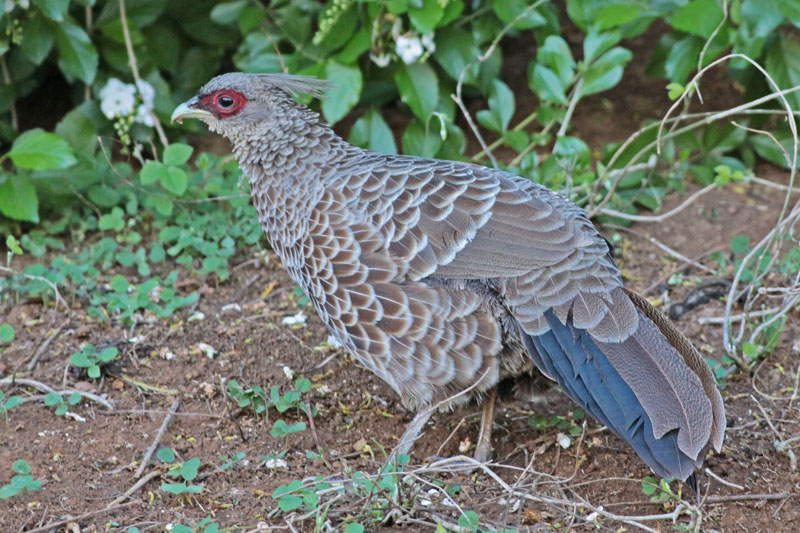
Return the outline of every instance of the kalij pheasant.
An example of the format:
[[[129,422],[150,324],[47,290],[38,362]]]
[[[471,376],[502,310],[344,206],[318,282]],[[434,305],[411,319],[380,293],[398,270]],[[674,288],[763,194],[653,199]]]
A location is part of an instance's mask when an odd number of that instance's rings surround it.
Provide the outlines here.
[[[321,96],[325,83],[312,78],[288,75],[230,73],[214,78],[174,112],[171,119],[198,118],[231,141],[240,166],[248,178],[261,225],[292,279],[302,287],[329,330],[361,363],[389,384],[416,414],[394,452],[408,452],[435,407],[450,406],[475,397],[485,405],[475,458],[488,458],[496,386],[510,381],[519,391],[543,381],[542,375],[558,382],[566,394],[625,441],[658,475],[696,482],[694,473],[710,443],[719,451],[725,431],[724,408],[711,371],[691,343],[644,299],[624,288],[607,244],[580,208],[555,192],[522,177],[472,164],[372,152],[348,144],[313,112],[292,99],[299,94]]]

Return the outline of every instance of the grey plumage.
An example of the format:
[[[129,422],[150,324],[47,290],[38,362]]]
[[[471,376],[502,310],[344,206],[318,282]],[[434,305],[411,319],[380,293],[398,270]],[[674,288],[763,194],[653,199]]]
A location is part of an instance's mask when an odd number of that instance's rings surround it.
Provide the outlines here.
[[[691,344],[661,315],[642,298],[625,290],[607,245],[581,209],[551,190],[516,175],[471,164],[371,152],[346,144],[314,113],[290,98],[299,93],[319,94],[324,85],[313,79],[282,75],[251,75],[234,73],[216,77],[200,90],[197,97],[178,108],[172,118],[197,117],[231,140],[243,171],[249,176],[254,204],[264,231],[291,277],[303,288],[328,329],[361,363],[389,384],[409,409],[420,409],[469,389],[457,402],[488,393],[502,380],[532,381],[546,376],[559,382],[567,394],[628,442],[659,475],[689,478],[710,443],[719,451],[725,430],[724,408],[710,370]]]

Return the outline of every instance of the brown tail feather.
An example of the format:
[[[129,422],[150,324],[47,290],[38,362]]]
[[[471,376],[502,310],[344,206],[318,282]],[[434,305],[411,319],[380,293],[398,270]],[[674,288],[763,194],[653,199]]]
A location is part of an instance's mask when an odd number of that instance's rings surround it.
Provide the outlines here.
[[[654,323],[669,342],[681,355],[691,370],[699,377],[704,390],[711,404],[713,421],[712,426],[711,442],[718,453],[721,449],[726,427],[725,411],[721,396],[716,385],[716,380],[713,373],[700,354],[690,341],[661,313],[656,309],[644,298],[632,291],[623,289],[635,305]]]

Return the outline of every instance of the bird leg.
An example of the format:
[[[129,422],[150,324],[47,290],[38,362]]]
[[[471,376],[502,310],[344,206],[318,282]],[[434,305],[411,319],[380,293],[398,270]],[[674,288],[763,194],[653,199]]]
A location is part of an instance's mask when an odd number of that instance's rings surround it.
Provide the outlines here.
[[[425,425],[432,415],[435,409],[434,405],[429,405],[420,409],[408,425],[399,442],[392,452],[389,458],[390,463],[395,462],[398,456],[402,454],[409,454],[414,444],[419,437]]]
[[[494,386],[485,396],[482,403],[483,411],[482,411],[480,431],[473,456],[475,460],[481,463],[485,463],[490,460],[492,451],[491,440],[492,428],[494,417],[494,409],[496,400],[497,390]]]

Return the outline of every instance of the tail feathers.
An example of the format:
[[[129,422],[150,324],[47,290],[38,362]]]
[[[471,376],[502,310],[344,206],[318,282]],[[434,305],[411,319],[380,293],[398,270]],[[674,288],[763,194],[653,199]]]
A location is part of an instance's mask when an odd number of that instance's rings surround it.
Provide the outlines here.
[[[698,376],[707,397],[711,404],[712,416],[711,444],[718,453],[721,449],[726,428],[726,423],[724,407],[721,396],[716,384],[715,376],[698,351],[686,337],[662,314],[657,310],[644,298],[633,292],[626,289],[622,289],[630,298],[635,305],[658,329],[683,358],[688,367]]]
[[[596,342],[587,331],[574,327],[570,317],[565,324],[559,320],[553,312],[549,311],[544,314],[551,329],[542,335],[522,335],[529,353],[538,367],[545,373],[557,381],[568,395],[589,413],[631,445],[644,462],[662,477],[678,477],[684,481],[690,478],[695,468],[702,460],[702,455],[692,449],[687,454],[685,445],[681,447],[680,431],[678,426],[668,430],[661,428],[660,437],[656,437],[653,421],[632,387],[622,376],[601,347],[609,344]],[[631,359],[626,365],[648,364],[637,360],[645,357],[636,353],[625,353]],[[642,316],[644,322],[654,324]],[[683,400],[678,397],[677,402],[682,405]],[[641,389],[642,384],[638,383],[636,388]],[[689,397],[688,401],[697,400]]]

